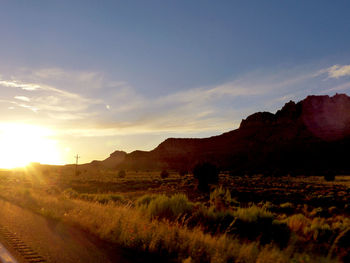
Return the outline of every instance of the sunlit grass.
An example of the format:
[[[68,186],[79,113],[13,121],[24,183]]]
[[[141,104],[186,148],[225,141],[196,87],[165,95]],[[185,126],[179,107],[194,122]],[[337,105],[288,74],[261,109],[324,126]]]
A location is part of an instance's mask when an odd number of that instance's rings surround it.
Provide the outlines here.
[[[108,192],[82,192],[79,186],[113,182],[129,188],[129,183],[141,184],[161,180],[158,172],[141,173],[128,171],[125,178],[120,178],[115,170],[108,172],[104,178],[83,173],[78,178],[69,173],[63,180],[65,186],[63,189],[54,184],[60,173],[60,169],[50,171],[19,173],[15,176],[0,177],[0,196],[14,203],[46,216],[80,227],[103,239],[127,248],[165,255],[177,255],[179,261],[196,262],[336,262],[337,251],[343,251],[336,246],[332,247],[333,241],[350,227],[350,219],[340,214],[325,218],[320,218],[313,213],[312,207],[299,208],[291,203],[274,204],[268,203],[251,204],[241,207],[239,202],[232,198],[230,192],[224,188],[220,187],[211,193],[206,202],[190,201],[185,194],[171,194],[167,195],[148,192],[144,188],[145,196],[134,195],[130,200],[130,193]],[[167,183],[177,178],[171,172],[169,178],[160,182],[160,189]],[[298,215],[283,214],[286,209],[298,211]],[[71,189],[67,180],[73,182]],[[331,206],[327,211],[335,211]],[[77,178],[81,183],[76,186]]]
[[[54,195],[19,187],[10,189],[2,187],[0,195],[7,199],[42,214],[80,227],[104,239],[128,248],[156,253],[176,253],[180,258],[189,262],[279,262],[314,262],[337,262],[330,259],[319,257],[311,257],[296,251],[291,247],[282,250],[273,245],[264,246],[256,242],[243,243],[236,236],[222,233],[212,234],[204,232],[201,227],[190,227],[176,220],[176,216],[189,212],[195,209],[185,196],[179,195],[168,197],[161,195],[150,196],[139,199],[137,207],[113,202],[100,202],[91,195],[80,195],[72,190],[67,190],[62,194]],[[264,208],[253,206],[246,208],[239,208],[234,212],[230,212],[231,216],[250,223],[257,221],[261,218],[271,218],[272,214]],[[312,222],[297,215],[288,220],[289,227],[297,232],[308,228],[315,233],[316,229],[323,229],[324,222],[318,221]],[[223,213],[219,211],[215,212],[214,208],[209,208],[207,216]],[[169,218],[173,221],[157,220],[161,218]],[[148,214],[152,217],[144,216]]]

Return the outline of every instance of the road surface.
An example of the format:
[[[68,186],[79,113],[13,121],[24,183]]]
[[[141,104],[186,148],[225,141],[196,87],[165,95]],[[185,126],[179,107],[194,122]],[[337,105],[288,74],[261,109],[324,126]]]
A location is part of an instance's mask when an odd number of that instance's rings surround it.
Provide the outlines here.
[[[0,263],[18,263],[16,259],[12,256],[4,246],[4,245],[0,243]]]
[[[17,260],[19,263],[26,262],[32,263],[36,262],[47,263],[55,262],[60,263],[107,263],[118,262],[122,263],[135,262],[146,262],[165,261],[159,258],[155,258],[148,255],[140,255],[124,250],[100,240],[80,230],[57,221],[51,220],[8,202],[0,199],[0,241]]]

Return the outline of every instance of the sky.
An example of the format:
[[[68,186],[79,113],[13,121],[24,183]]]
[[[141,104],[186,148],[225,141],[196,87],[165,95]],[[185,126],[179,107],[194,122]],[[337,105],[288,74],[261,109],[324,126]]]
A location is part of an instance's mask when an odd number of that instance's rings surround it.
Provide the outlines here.
[[[216,135],[239,127],[240,121],[256,111],[266,111],[275,112],[290,100],[299,101],[310,95],[333,95],[337,93],[350,94],[350,1],[194,1],[62,1],[35,0],[31,1],[2,0],[0,11],[0,159],[0,166],[16,166],[15,157],[27,161],[56,164],[73,163],[75,154],[81,155],[80,162],[105,159],[115,150],[151,150],[168,137],[204,137]]]

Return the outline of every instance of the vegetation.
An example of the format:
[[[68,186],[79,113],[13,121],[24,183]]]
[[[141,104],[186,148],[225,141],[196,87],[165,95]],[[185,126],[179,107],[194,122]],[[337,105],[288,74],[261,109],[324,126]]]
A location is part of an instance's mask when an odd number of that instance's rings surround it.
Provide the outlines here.
[[[126,177],[126,173],[125,170],[120,170],[118,173],[118,177],[121,178],[125,178]]]
[[[49,217],[76,225],[106,240],[127,248],[165,255],[177,255],[177,260],[185,262],[342,262],[347,262],[350,254],[348,246],[350,227],[350,221],[346,206],[348,198],[347,181],[326,182],[321,179],[290,178],[240,177],[231,177],[223,174],[218,177],[219,185],[210,194],[198,192],[191,181],[176,174],[169,173],[169,177],[159,182],[159,172],[130,173],[127,178],[116,178],[114,173],[103,172],[105,177],[84,173],[78,181],[74,176],[59,177],[57,172],[52,171],[48,174],[37,176],[33,173],[14,175],[0,174],[0,197]],[[118,192],[106,187],[114,184],[124,186]],[[333,193],[332,200],[326,198]]]
[[[327,181],[334,181],[335,179],[335,175],[332,173],[327,173],[324,175],[324,179]]]
[[[164,218],[169,219],[173,219],[179,218],[183,215],[185,215],[191,212],[193,204],[189,202],[187,197],[183,194],[176,194],[168,198],[166,195],[158,195],[151,197],[147,195],[141,198],[141,200],[137,202],[138,206],[147,214],[152,218],[156,218],[160,219]]]
[[[185,169],[180,169],[179,172],[179,176],[183,177],[184,176],[188,174],[188,171]]]
[[[215,165],[208,162],[203,162],[205,163],[200,163],[195,166],[193,170],[193,174],[194,176],[198,181],[198,189],[202,191],[208,191],[209,189],[209,184],[214,184],[218,183],[218,179],[219,171],[217,167]]]
[[[160,172],[160,176],[163,180],[164,179],[169,177],[169,173],[165,170],[162,170],[161,174]]]

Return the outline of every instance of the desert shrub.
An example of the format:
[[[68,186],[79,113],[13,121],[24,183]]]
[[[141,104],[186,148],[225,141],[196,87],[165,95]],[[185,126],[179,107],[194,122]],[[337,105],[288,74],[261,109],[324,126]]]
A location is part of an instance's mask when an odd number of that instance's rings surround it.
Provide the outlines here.
[[[267,244],[273,242],[282,249],[286,247],[287,247],[289,241],[291,236],[291,231],[287,224],[278,220],[273,220],[272,225],[271,223],[270,229],[265,229],[264,233],[259,241],[263,244]]]
[[[125,178],[126,177],[126,173],[125,170],[120,170],[118,173],[118,177],[121,178]]]
[[[220,210],[223,209],[228,208],[231,206],[239,206],[239,202],[235,201],[237,200],[232,199],[229,189],[225,189],[221,186],[216,188],[210,194],[210,201],[216,208]]]
[[[329,217],[330,215],[329,211],[327,210],[329,209],[324,209],[321,207],[316,207],[318,208],[314,208],[309,214],[310,217]]]
[[[63,195],[69,198],[78,198],[79,194],[78,192],[71,188],[68,188],[64,190]]]
[[[203,205],[198,205],[200,206],[196,207],[187,221],[187,225],[190,227],[200,226],[205,232],[214,233],[221,232],[225,232],[230,225],[234,219],[234,212],[230,210],[218,210],[212,206],[208,208]]]
[[[103,204],[106,204],[110,202],[119,202],[123,201],[123,197],[119,195],[115,194],[81,194],[80,193],[79,198],[87,201],[96,202]]]
[[[151,198],[149,202],[145,201],[149,198],[143,200],[145,204],[141,206],[151,218],[164,218],[173,220],[181,216],[191,212],[193,205],[188,199],[186,195],[182,194],[176,194],[168,198],[166,195],[158,195],[154,197],[156,198]]]
[[[280,207],[283,209],[294,209],[294,205],[292,203],[288,202],[282,204],[280,204]]]
[[[123,200],[123,197],[119,195],[115,194],[100,194],[95,196],[95,201],[104,204],[109,203],[111,201],[115,202],[119,202]]]
[[[144,196],[139,197],[136,201],[135,203],[137,207],[148,206],[151,201],[157,197],[154,195],[142,195]]]
[[[277,263],[275,262],[282,263],[289,263],[290,261],[289,257],[284,253],[280,250],[273,247],[269,245],[268,245],[261,249],[261,250],[257,258],[256,263]]]
[[[254,205],[248,208],[240,208],[236,211],[235,212],[235,216],[240,220],[247,222],[255,222],[259,220],[260,219],[267,219],[272,221],[274,217],[273,218],[273,214],[266,209]]]
[[[304,234],[304,230],[311,224],[310,220],[307,218],[302,214],[296,214],[287,218],[286,221],[287,224],[292,231],[297,233]]]
[[[313,240],[318,241],[319,243],[323,242],[327,242],[331,237],[333,233],[333,232],[330,227],[329,224],[327,224],[323,218],[315,218],[311,223],[310,227],[305,230],[305,232],[308,232],[313,235],[312,236]]]
[[[180,169],[179,172],[179,176],[183,177],[188,174],[188,171],[185,169]]]
[[[243,238],[248,238],[246,239],[252,240],[256,239],[260,236],[261,237],[267,234],[270,235],[271,230],[274,217],[272,213],[263,208],[254,205],[248,208],[238,208],[234,213],[235,218],[228,229],[228,233],[237,235]],[[270,240],[270,237],[264,237],[263,240]]]
[[[243,263],[254,263],[258,260],[257,259],[259,253],[258,244],[254,242],[246,244],[243,244],[241,247],[239,251],[239,254],[237,259],[236,262]]]
[[[344,212],[347,213],[349,213],[350,215],[350,204],[345,204],[344,208]]]
[[[332,247],[329,253],[329,254],[334,256],[336,255],[340,261],[345,262],[350,262],[350,246],[349,248],[350,240],[350,226],[349,228],[340,233],[337,238],[336,238]]]
[[[80,193],[79,198],[87,201],[94,201],[94,196],[96,195],[92,194],[88,194],[85,193],[81,194]]]
[[[163,180],[164,179],[169,177],[169,173],[165,170],[162,170],[161,174],[160,172],[160,176]]]
[[[200,163],[195,166],[193,170],[193,174],[194,176],[198,181],[198,189],[202,191],[208,191],[209,189],[208,183],[209,184],[214,184],[218,183],[219,177],[218,178],[219,172],[218,168],[215,165],[208,162],[203,162],[205,163]]]
[[[49,187],[46,189],[46,191],[47,193],[52,195],[56,195],[60,193],[61,193],[61,192],[60,188],[54,185]]]
[[[332,173],[328,172],[324,174],[324,179],[329,182],[332,181],[336,180],[335,179],[335,175]]]
[[[330,207],[328,209],[328,213],[331,215],[335,215],[340,213],[340,210],[335,206]]]
[[[286,214],[290,214],[294,213],[295,206],[291,203],[289,202],[285,202],[287,203],[280,204],[279,211]]]

